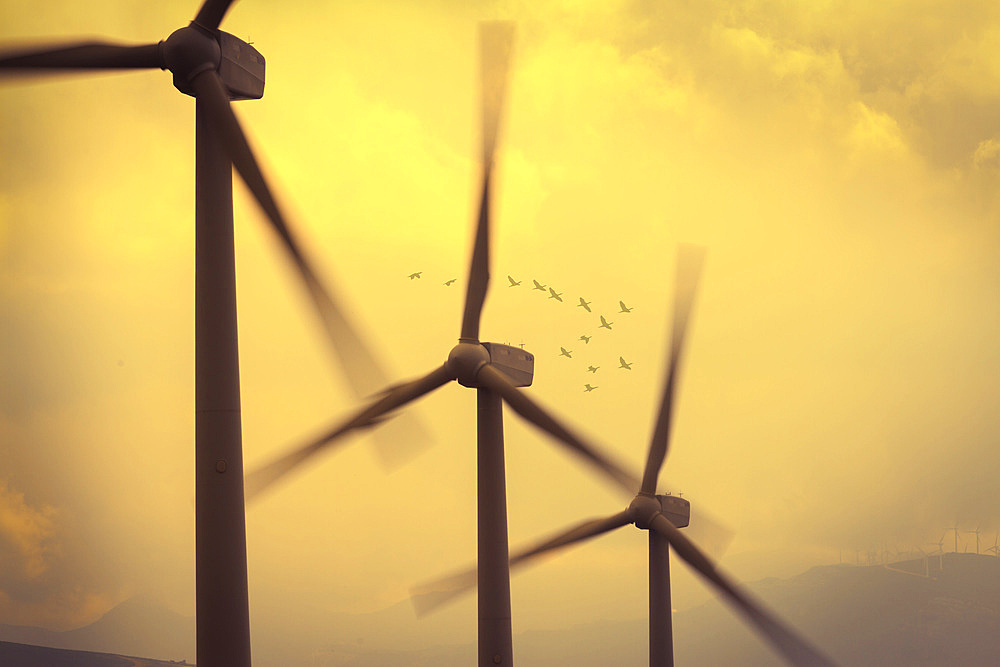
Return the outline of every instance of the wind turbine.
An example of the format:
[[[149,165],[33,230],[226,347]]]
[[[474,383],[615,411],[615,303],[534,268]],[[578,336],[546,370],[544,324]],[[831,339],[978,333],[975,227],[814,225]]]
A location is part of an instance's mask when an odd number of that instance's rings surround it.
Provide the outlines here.
[[[246,476],[247,497],[253,497],[352,430],[367,427],[397,409],[452,381],[477,390],[477,476],[479,623],[479,663],[482,667],[512,664],[512,647],[504,455],[501,399],[519,415],[563,443],[623,488],[634,489],[639,480],[608,456],[578,437],[517,387],[531,386],[534,356],[522,348],[479,340],[480,319],[489,281],[490,196],[496,142],[515,27],[511,23],[493,22],[480,25],[482,137],[480,200],[466,296],[458,344],[452,348],[445,363],[424,376],[386,389],[378,398],[346,420],[336,424],[321,437],[294,450]]]
[[[669,565],[669,547],[721,593],[728,603],[744,616],[784,658],[794,665],[832,665],[829,660],[720,571],[708,556],[678,529],[689,524],[690,504],[684,497],[656,494],[657,480],[669,447],[675,397],[685,333],[703,258],[703,249],[691,246],[682,246],[678,253],[677,277],[672,334],[659,409],[643,475],[636,494],[626,509],[610,516],[587,520],[518,552],[510,560],[510,566],[524,565],[543,555],[593,538],[629,524],[648,531],[649,575],[649,664],[653,667],[673,666]],[[483,570],[480,566],[414,589],[413,601],[418,613],[425,613],[475,586]]]
[[[354,390],[365,391],[385,385],[384,375],[305,257],[267,183],[230,104],[232,100],[260,99],[264,88],[264,57],[249,44],[218,28],[233,0],[205,0],[193,21],[158,43],[131,46],[92,41],[43,46],[0,53],[0,72],[10,74],[24,71],[158,69],[170,70],[175,88],[196,99],[195,136],[196,161],[195,246],[195,438],[197,663],[203,667],[250,665],[250,644],[234,258],[232,186],[233,166],[244,180],[289,255],[320,316]]]
[[[972,531],[965,531],[966,533],[971,534],[975,534],[976,538],[976,554],[978,555],[980,552],[979,536],[980,532],[980,526],[977,525],[976,529]]]
[[[939,570],[943,571],[943,545],[947,530],[945,530],[942,534],[938,542],[934,543],[929,543],[937,546],[937,551],[935,552],[939,557]]]

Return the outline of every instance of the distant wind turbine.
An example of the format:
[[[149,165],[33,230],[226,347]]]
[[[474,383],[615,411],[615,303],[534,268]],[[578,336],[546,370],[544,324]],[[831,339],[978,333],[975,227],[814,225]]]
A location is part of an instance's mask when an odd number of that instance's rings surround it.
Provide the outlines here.
[[[979,554],[980,552],[979,536],[980,532],[980,528],[977,524],[977,529],[970,531],[965,531],[966,533],[971,534],[975,534],[976,538],[976,553]]]

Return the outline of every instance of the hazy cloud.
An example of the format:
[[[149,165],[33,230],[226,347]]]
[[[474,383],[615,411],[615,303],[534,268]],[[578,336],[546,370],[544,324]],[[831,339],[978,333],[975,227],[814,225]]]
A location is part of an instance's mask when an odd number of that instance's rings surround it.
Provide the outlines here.
[[[484,313],[483,335],[528,345],[537,358],[535,396],[640,466],[659,382],[676,240],[709,245],[666,479],[738,532],[733,548],[807,552],[811,562],[891,537],[922,544],[952,524],[1000,526],[991,476],[997,467],[1000,301],[996,300],[1000,71],[996,47],[1000,12],[995,2],[622,2],[388,3],[305,3],[286,14],[239,2],[226,18],[225,30],[253,39],[269,59],[265,100],[234,105],[310,249],[401,378],[440,364],[457,331],[463,291],[440,282],[466,276],[477,166],[475,20],[514,17],[519,29],[496,179],[493,285]],[[192,106],[160,71],[0,88],[0,307],[0,440],[11,486],[34,501],[18,510],[44,569],[32,579],[20,541],[3,542],[17,560],[16,577],[49,607],[9,595],[0,620],[74,618],[129,586],[165,592],[192,611]],[[364,445],[346,445],[248,513],[254,613],[287,618],[287,609],[351,609],[399,600],[409,585],[474,556],[474,418],[469,396],[452,386],[419,403],[440,445],[407,468],[385,477]],[[237,242],[244,439],[248,462],[259,462],[351,407],[303,296],[241,185],[236,185]],[[512,415],[507,419],[511,544],[617,508],[621,500]],[[609,537],[560,560],[519,589],[535,597],[518,622],[572,621],[586,592],[613,614],[643,614],[644,546]],[[546,354],[592,327],[584,312],[504,287],[505,274],[542,281],[612,309],[622,297],[637,310],[584,348],[605,374],[622,355],[637,362],[632,375],[601,375],[599,392],[583,395],[575,369]],[[59,24],[63,32],[160,39],[191,11],[190,3],[172,2],[132,15],[127,3],[99,4]],[[26,3],[0,31],[39,34],[64,17],[54,9],[43,25]],[[391,531],[372,517],[397,516]],[[427,280],[403,280],[418,269]]]
[[[33,581],[49,569],[52,556],[58,554],[58,547],[54,539],[55,535],[54,520],[56,512],[51,506],[32,507],[25,501],[24,494],[11,489],[7,480],[0,480],[0,562],[4,563],[0,571],[0,585],[8,594],[11,589],[19,589],[23,583]]]

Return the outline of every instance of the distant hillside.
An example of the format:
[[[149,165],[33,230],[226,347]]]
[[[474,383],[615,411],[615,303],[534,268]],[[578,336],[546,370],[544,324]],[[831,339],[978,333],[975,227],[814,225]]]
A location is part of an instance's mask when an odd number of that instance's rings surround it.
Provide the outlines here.
[[[123,656],[110,654],[41,647],[0,641],[0,665],[7,667],[177,667],[178,663]]]
[[[926,562],[921,559],[886,566],[821,566],[788,580],[768,579],[747,585],[749,589],[843,667],[899,665],[922,667],[960,665],[1000,665],[1000,559],[974,554],[945,554],[943,559],[935,557]],[[645,666],[648,659],[646,619],[627,621],[599,621],[569,629],[520,633],[514,637],[514,658],[519,667],[572,667]],[[729,665],[754,667],[784,665],[722,601],[716,600],[674,615],[675,662],[686,667]],[[432,646],[416,651],[391,651],[372,646],[334,644],[312,654],[316,665],[352,667],[423,667],[474,664],[476,652],[473,637],[469,641],[446,646]],[[371,624],[382,618],[378,614],[367,615]]]
[[[195,620],[170,611],[152,601],[142,597],[134,597],[112,609],[96,622],[70,631],[58,632],[40,628],[0,625],[0,641],[48,647],[128,655],[154,656],[159,659],[194,662],[196,653],[195,642]],[[8,664],[0,660],[0,665]]]
[[[972,554],[944,554],[943,558],[918,559],[885,566],[819,566],[789,580],[768,579],[749,585],[752,591],[814,641],[841,665],[905,665],[912,667],[951,665],[1000,665],[1000,561],[996,557]],[[722,603],[715,601],[675,616],[676,657],[679,664],[736,664],[752,666],[782,664],[744,629],[744,625]]]
[[[1000,559],[974,554],[945,554],[943,558],[919,559],[882,566],[819,566],[791,579],[767,579],[747,585],[756,596],[793,625],[843,667],[898,665],[925,667],[950,665],[1000,665]],[[324,620],[327,632],[282,632],[280,639],[258,634],[254,640],[254,667],[281,667],[306,663],[315,667],[445,667],[474,664],[476,654],[474,630],[467,636],[431,637],[423,633],[406,601],[369,614],[336,614]],[[0,626],[0,642],[17,633],[19,642],[88,649],[127,655],[144,655],[194,662],[194,619],[177,616],[141,599],[124,603],[90,626],[65,633]],[[514,658],[519,667],[607,667],[646,666],[648,657],[646,619],[603,621],[599,606],[594,606],[592,623],[567,629],[518,633],[514,638]],[[720,599],[673,615],[676,664],[686,667],[728,665],[758,667],[783,664]],[[102,656],[131,662],[15,662],[0,651],[0,664],[4,667],[158,665],[172,663]],[[139,645],[139,649],[102,648],[112,646]],[[379,641],[390,636],[395,642]]]

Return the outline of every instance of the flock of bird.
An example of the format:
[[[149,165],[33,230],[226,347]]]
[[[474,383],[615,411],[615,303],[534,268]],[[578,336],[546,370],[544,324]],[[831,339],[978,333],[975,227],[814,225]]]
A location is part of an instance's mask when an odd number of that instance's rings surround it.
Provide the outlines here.
[[[530,291],[548,291],[549,297],[563,304],[563,292],[557,292],[551,286],[543,285],[537,279],[532,279],[533,286]],[[581,296],[576,306],[581,307],[588,313],[592,313],[591,305],[593,301],[587,301]],[[615,368],[631,371],[633,362],[626,361],[623,356],[619,356],[619,365]],[[599,317],[600,323],[597,327],[612,330],[613,321],[608,321],[602,313]],[[635,308],[627,306],[623,300],[619,300],[618,304],[620,309],[616,314],[628,314]],[[572,359],[573,350],[569,350],[561,345],[559,355]],[[520,287],[523,281],[516,280],[508,274],[509,287]],[[421,279],[424,271],[417,271],[408,275],[409,280]],[[600,387],[584,382],[584,392],[589,393]],[[581,334],[578,340],[583,341],[587,345],[594,335]],[[443,286],[450,287],[456,282],[458,278],[450,278],[442,283]],[[600,367],[590,364],[585,371],[596,374]]]

